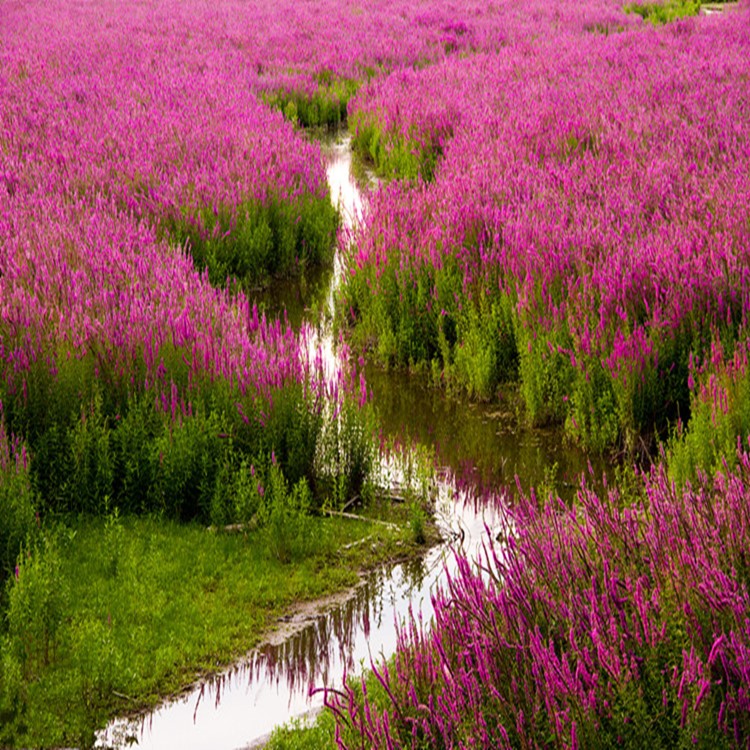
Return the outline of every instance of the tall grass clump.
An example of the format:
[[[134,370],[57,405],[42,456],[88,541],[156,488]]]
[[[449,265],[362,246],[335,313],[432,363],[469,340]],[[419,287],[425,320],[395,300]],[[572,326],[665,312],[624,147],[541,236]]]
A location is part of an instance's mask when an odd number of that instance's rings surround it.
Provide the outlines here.
[[[324,425],[342,410],[357,422],[356,398],[342,372],[326,374],[324,363],[304,340],[279,320],[269,321],[243,294],[213,289],[206,274],[197,273],[187,255],[159,240],[155,230],[118,210],[112,199],[100,199],[93,213],[85,200],[59,202],[55,196],[34,193],[16,197],[0,231],[3,245],[0,379],[0,394],[8,430],[26,441],[33,483],[45,508],[54,512],[100,513],[108,501],[129,512],[160,512],[174,518],[210,520],[222,482],[245,464],[262,464],[273,452],[292,486],[305,478],[312,488],[319,486],[326,461]],[[334,459],[330,465],[351,478],[353,488],[364,482],[368,469]]]
[[[695,362],[690,375],[692,388],[690,418],[686,425],[679,423],[669,442],[666,460],[672,477],[680,484],[695,480],[698,474],[710,474],[735,466],[738,446],[744,445],[750,433],[750,378],[748,374],[748,339],[743,335],[734,347],[716,340],[702,366]]]
[[[9,435],[2,420],[2,411],[0,411],[0,581],[5,580],[14,570],[22,546],[30,541],[36,526],[37,499],[33,489],[29,472],[29,459],[25,444]]]
[[[348,102],[361,86],[358,80],[339,77],[330,70],[323,70],[314,75],[312,80],[304,76],[276,76],[272,88],[264,89],[262,99],[271,106],[281,111],[286,119],[301,127],[337,129],[346,123]],[[270,82],[263,85],[271,86]]]

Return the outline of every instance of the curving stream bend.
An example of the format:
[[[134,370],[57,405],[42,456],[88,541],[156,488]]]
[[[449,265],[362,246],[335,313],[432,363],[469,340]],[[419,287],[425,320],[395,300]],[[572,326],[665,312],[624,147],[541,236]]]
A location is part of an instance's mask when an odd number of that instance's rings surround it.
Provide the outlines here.
[[[339,685],[345,676],[368,666],[371,658],[393,653],[396,646],[396,622],[406,618],[410,610],[429,621],[432,611],[430,595],[437,583],[456,566],[452,548],[448,542],[427,552],[423,559],[386,568],[370,575],[354,591],[321,604],[322,611],[305,610],[281,623],[275,638],[224,672],[143,718],[117,720],[99,735],[98,747],[129,747],[159,750],[205,748],[228,750],[257,746],[281,723],[316,712],[322,705],[322,694],[310,696],[310,688]],[[526,486],[554,480],[560,490],[587,466],[584,456],[561,447],[558,437],[519,429],[506,411],[453,401],[403,375],[367,370],[368,383],[385,432],[406,441],[422,443],[434,449],[442,466],[437,491],[438,518],[447,539],[462,539],[463,549],[472,560],[478,555],[487,525],[495,534],[501,518],[491,505],[475,502],[477,484],[484,488],[482,494],[499,502],[514,488],[516,474]],[[308,280],[304,287],[292,284],[282,291],[291,323],[296,326],[304,316],[310,296],[326,289],[324,319],[310,339],[310,346],[322,347],[325,360],[335,363],[334,342],[327,321],[342,271],[338,253],[329,279]],[[327,147],[327,174],[332,196],[348,226],[362,218],[363,200],[351,168],[351,154],[348,137],[341,137]]]

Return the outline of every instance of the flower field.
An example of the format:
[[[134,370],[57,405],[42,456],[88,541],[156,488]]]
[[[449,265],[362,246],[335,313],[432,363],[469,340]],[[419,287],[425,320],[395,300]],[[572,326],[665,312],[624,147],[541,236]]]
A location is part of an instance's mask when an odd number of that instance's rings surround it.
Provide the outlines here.
[[[542,33],[522,25],[499,53],[454,58],[420,71],[400,71],[370,84],[349,105],[355,144],[385,175],[403,177],[373,199],[369,221],[352,240],[350,270],[344,294],[344,318],[361,340],[386,362],[425,367],[440,381],[456,384],[480,398],[493,398],[501,382],[518,382],[530,421],[564,423],[567,433],[592,449],[634,444],[636,437],[689,414],[691,366],[700,367],[709,358],[712,342],[724,342],[728,352],[743,335],[748,311],[750,229],[744,208],[750,199],[747,12],[743,10],[719,18],[689,19],[661,27],[603,33],[601,23],[561,24]]]
[[[369,221],[352,236],[341,314],[359,341],[385,363],[408,366],[480,398],[493,399],[500,384],[517,381],[532,423],[560,422],[572,438],[593,449],[633,444],[644,433],[678,425],[659,464],[649,472],[632,474],[617,490],[592,491],[584,482],[573,505],[527,493],[507,513],[511,531],[503,542],[489,542],[484,563],[466,562],[434,598],[435,622],[403,624],[396,656],[363,680],[329,695],[339,747],[749,747],[747,543],[748,475],[747,353],[750,229],[748,222],[750,133],[748,8],[746,4],[718,19],[685,19],[660,28],[573,18],[514,24],[506,46],[494,53],[453,58],[425,69],[399,71],[370,83],[351,101],[350,120],[355,148],[392,182],[371,199]]]
[[[661,468],[638,480],[638,497],[614,490],[598,495],[583,484],[573,509],[558,500],[526,496],[509,514],[512,533],[509,545],[490,544],[480,571],[465,560],[435,599],[435,619],[431,629],[413,621],[401,630],[397,655],[388,665],[376,665],[370,680],[327,697],[339,720],[339,747],[399,748],[430,747],[516,748],[523,747],[606,748],[746,747],[750,733],[750,645],[747,550],[750,456],[742,451],[736,471],[718,474],[685,492],[677,491]]]
[[[366,385],[348,355],[361,353],[473,398],[494,401],[506,386],[515,387],[531,426],[556,425],[587,450],[658,456],[651,470],[620,470],[617,488],[594,490],[584,482],[572,504],[526,489],[507,513],[508,538],[488,543],[483,563],[465,560],[435,599],[435,622],[403,624],[395,657],[365,680],[330,695],[338,747],[750,747],[750,607],[748,603],[750,218],[750,4],[745,0],[709,17],[691,0],[624,5],[613,0],[500,2],[404,0],[72,2],[0,2],[0,583],[0,742],[75,743],[113,710],[112,691],[146,683],[129,671],[126,646],[118,647],[118,676],[100,680],[109,642],[132,642],[129,634],[112,634],[111,612],[73,621],[54,585],[56,570],[71,563],[77,522],[91,534],[89,569],[98,569],[96,528],[136,551],[123,530],[165,522],[176,536],[191,522],[257,530],[283,567],[311,552],[311,512],[366,492],[378,453]],[[252,295],[281,279],[331,264],[338,246],[345,266],[334,315],[345,341],[332,367],[313,328],[298,330],[259,309]],[[354,151],[382,180],[366,194],[363,220],[345,229],[328,189],[320,133],[347,124]],[[90,629],[101,646],[70,699],[90,713],[79,729],[26,726],[26,717],[44,715],[45,697],[33,704],[28,687],[83,657],[78,647],[58,659],[60,643],[83,644]],[[63,693],[63,677],[36,688],[38,696]],[[184,667],[167,655],[160,663],[171,680]],[[104,577],[117,583],[117,562],[109,561]],[[225,642],[237,643],[229,622]]]

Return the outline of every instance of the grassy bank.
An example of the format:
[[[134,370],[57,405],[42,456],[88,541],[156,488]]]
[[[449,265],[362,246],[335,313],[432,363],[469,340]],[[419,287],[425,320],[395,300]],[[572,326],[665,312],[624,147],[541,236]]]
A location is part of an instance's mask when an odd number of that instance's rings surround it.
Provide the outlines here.
[[[195,524],[184,524],[153,517],[120,517],[116,511],[103,518],[79,517],[39,528],[4,587],[1,603],[6,614],[0,632],[0,747],[89,746],[96,731],[114,716],[141,710],[185,689],[201,674],[215,671],[260,642],[283,612],[296,602],[317,598],[356,584],[359,569],[408,553],[410,534],[406,522],[398,530],[384,525],[339,518],[307,517],[277,527],[268,526],[240,533],[215,532]],[[341,548],[367,536],[369,544]]]
[[[750,489],[750,456],[743,450],[735,454],[735,466],[680,489],[670,479],[663,465],[646,474],[631,474],[618,490],[595,492],[583,485],[572,508],[554,496],[526,496],[508,511],[511,543],[491,544],[482,566],[459,559],[459,569],[434,597],[435,615],[429,627],[414,618],[401,628],[395,658],[375,661],[370,675],[328,694],[332,712],[307,731],[278,731],[271,745],[274,750],[324,747],[390,749],[422,747],[531,748],[742,748],[750,737],[748,587],[747,538]]]

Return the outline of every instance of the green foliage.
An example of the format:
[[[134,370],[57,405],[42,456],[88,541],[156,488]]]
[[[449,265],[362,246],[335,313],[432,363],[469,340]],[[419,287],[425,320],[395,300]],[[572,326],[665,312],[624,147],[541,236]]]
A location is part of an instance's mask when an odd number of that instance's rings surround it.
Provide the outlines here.
[[[667,0],[663,2],[633,3],[624,7],[625,13],[634,13],[640,16],[646,21],[656,26],[665,24],[681,18],[697,15],[700,11],[701,0]]]
[[[324,416],[320,409],[312,407],[307,401],[301,385],[290,385],[275,394],[273,404],[262,432],[260,452],[264,455],[270,455],[273,451],[288,480],[293,484],[306,477],[312,481],[316,480],[312,470],[319,449],[318,445],[324,429]]]
[[[621,426],[611,377],[605,371],[600,362],[587,357],[583,368],[583,360],[579,365],[572,380],[568,402],[568,412],[565,423],[567,433],[589,448],[600,452],[617,443]]]
[[[372,484],[376,458],[376,450],[374,441],[375,429],[375,418],[371,407],[365,405],[361,408],[350,402],[345,402],[339,413],[325,423],[325,427],[321,435],[321,443],[316,459],[316,475],[320,482],[322,491],[321,496],[327,497],[335,504],[342,504],[356,495],[368,500],[372,493]]]
[[[415,543],[421,545],[426,543],[426,532],[427,514],[422,505],[418,500],[414,499],[408,503],[409,526],[412,538]]]
[[[491,302],[486,295],[481,295],[478,307],[468,303],[458,316],[457,341],[452,350],[453,367],[449,369],[450,377],[458,380],[473,398],[488,400],[494,397],[500,384],[517,378],[518,358],[514,326],[514,315],[511,300],[506,294]],[[448,339],[444,332],[445,324],[441,330],[447,345]]]
[[[518,326],[519,348],[519,371],[521,382],[521,391],[530,423],[536,426],[552,423],[563,423],[568,413],[567,403],[573,388],[575,374],[569,356],[563,352],[570,342],[565,338],[559,338],[553,331],[546,335]]]
[[[264,489],[259,513],[265,545],[273,557],[284,564],[307,557],[316,547],[320,547],[323,540],[314,537],[314,525],[309,514],[312,500],[309,488],[303,479],[290,490],[282,472],[276,464],[271,464]]]
[[[254,645],[276,621],[283,608],[303,599],[316,598],[356,583],[361,556],[371,545],[332,555],[333,546],[366,537],[384,541],[394,533],[384,527],[299,513],[311,500],[303,482],[290,490],[278,468],[270,470],[265,486],[267,525],[241,534],[213,533],[196,525],[146,517],[123,516],[114,508],[105,518],[69,517],[67,526],[41,530],[48,537],[29,547],[19,563],[19,578],[8,581],[6,615],[0,622],[0,747],[87,747],[109,718],[152,705],[161,696],[179,691],[203,670],[215,670]],[[390,549],[384,542],[378,554],[385,556]]]
[[[368,115],[356,113],[350,119],[349,129],[352,134],[351,142],[353,151],[368,163],[372,164],[377,174],[386,179],[397,179],[433,181],[438,164],[443,154],[443,141],[450,134],[413,132],[407,135],[395,131],[385,130],[377,120]]]
[[[67,443],[70,447],[70,464],[71,472],[64,486],[67,510],[96,513],[101,511],[101,503],[112,496],[114,476],[114,459],[110,444],[112,432],[103,413],[101,395],[97,392],[90,403],[82,408],[79,420],[70,428]]]
[[[678,425],[668,443],[667,461],[672,478],[679,484],[695,480],[699,471],[709,476],[727,467],[732,468],[736,465],[738,444],[745,445],[750,433],[750,372],[742,349],[738,348],[737,356],[734,362],[727,363],[721,362],[708,368],[700,377],[691,399],[691,415],[687,426]]]
[[[348,102],[356,93],[361,85],[359,81],[337,77],[330,71],[323,71],[316,76],[318,85],[313,94],[291,88],[282,88],[265,92],[263,98],[269,105],[281,111],[287,119],[296,125],[307,128],[338,128],[346,122]]]
[[[13,571],[21,547],[36,529],[35,519],[36,501],[27,464],[21,456],[14,456],[8,445],[3,426],[0,423],[0,582],[6,574]]]
[[[150,507],[157,509],[171,517],[186,520],[197,518],[209,518],[218,473],[225,460],[229,444],[219,436],[227,431],[221,415],[214,412],[206,413],[201,408],[190,417],[181,418],[169,424],[153,443],[154,480],[151,490]]]
[[[131,513],[145,512],[149,510],[149,500],[154,481],[157,462],[153,460],[153,447],[157,437],[164,430],[164,420],[157,414],[151,400],[144,396],[131,399],[124,414],[115,414],[111,421],[112,432],[110,442],[114,457],[113,499],[124,512]]]
[[[24,733],[24,706],[22,696],[24,681],[23,666],[14,652],[16,650],[8,635],[0,634],[0,746],[5,747],[11,745],[19,732]]]
[[[6,644],[6,657],[17,664],[21,674],[26,681],[33,679],[54,660],[58,642],[58,632],[61,626],[67,592],[62,584],[60,572],[61,563],[54,539],[47,538],[23,550],[18,559],[17,572],[10,580],[7,596],[7,614],[8,634]]]
[[[720,728],[716,720],[719,708],[708,695],[695,710],[683,715],[683,699],[696,704],[697,688],[681,698],[678,694],[679,687],[672,678],[674,666],[681,663],[690,646],[679,613],[671,613],[667,620],[668,638],[651,647],[641,646],[637,649],[638,670],[631,678],[613,684],[609,715],[602,720],[589,722],[578,736],[582,746],[595,746],[604,750],[624,748],[634,750],[646,747],[664,750],[677,749],[687,750],[694,747],[728,749],[734,745]]]
[[[340,216],[327,195],[322,197],[302,196],[293,200],[270,196],[263,202],[256,202],[233,208],[226,206],[193,208],[185,206],[179,215],[164,218],[164,227],[174,240],[186,244],[199,269],[207,269],[212,285],[223,286],[229,278],[242,287],[251,287],[272,277],[293,274],[304,264],[315,265],[330,262]]]
[[[257,484],[248,477],[254,467],[261,469],[273,454],[291,487],[305,480],[313,496],[312,507],[318,507],[333,490],[347,498],[364,490],[373,466],[374,425],[371,417],[349,401],[336,416],[303,385],[291,382],[275,391],[272,401],[240,396],[224,380],[188,381],[178,352],[162,351],[165,369],[177,379],[171,382],[171,403],[154,388],[148,391],[125,387],[114,375],[92,380],[90,362],[60,355],[57,375],[62,386],[59,390],[44,385],[52,376],[44,363],[33,366],[28,379],[34,384],[25,398],[17,393],[0,393],[6,418],[12,418],[28,445],[29,465],[21,471],[8,454],[0,463],[0,506],[4,511],[0,525],[0,568],[12,569],[18,549],[34,521],[34,512],[106,514],[114,506],[126,513],[160,513],[169,517],[221,525],[249,521],[258,512]],[[39,414],[39,424],[27,422],[28,414]]]
[[[213,525],[218,526],[230,525],[234,523],[247,524],[256,519],[261,506],[262,498],[259,488],[263,486],[254,464],[243,458],[237,466],[228,461],[223,464],[217,475],[215,490],[211,501],[210,520]]]
[[[384,365],[417,368],[428,366],[432,368],[433,380],[467,392],[474,398],[488,400],[495,396],[499,384],[517,380],[519,359],[516,337],[516,317],[512,296],[500,293],[491,296],[482,292],[469,299],[463,288],[462,273],[457,262],[447,257],[441,269],[421,268],[405,280],[400,273],[398,251],[392,251],[387,258],[387,265],[379,270],[377,278],[366,269],[347,280],[338,314],[337,324],[354,325],[353,338],[359,345],[372,348],[374,356]]]
[[[275,729],[266,745],[266,750],[333,750],[337,747],[335,737],[335,720],[333,714],[329,711],[322,711],[312,724],[301,721],[293,721],[288,725]]]

